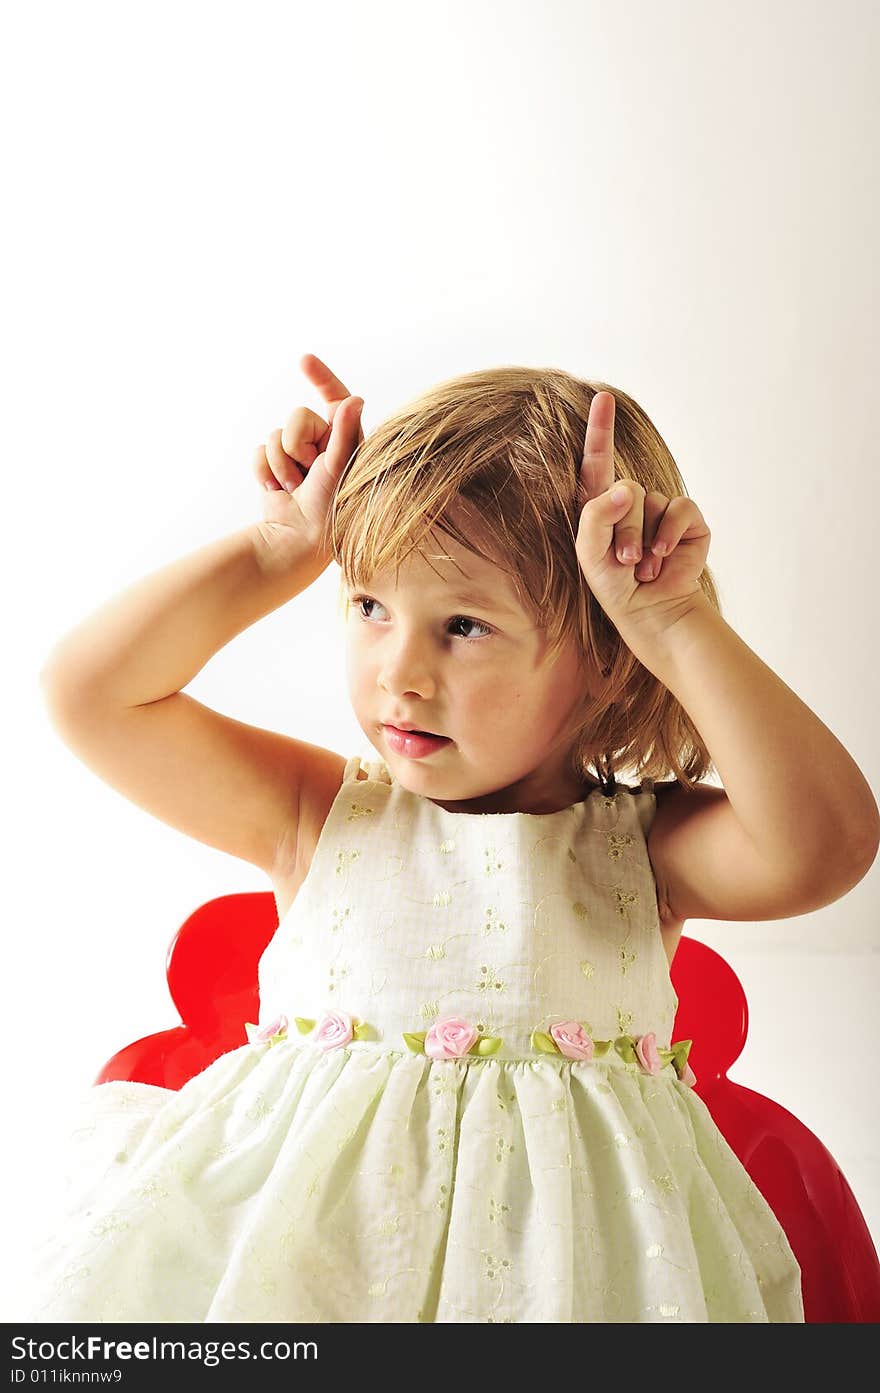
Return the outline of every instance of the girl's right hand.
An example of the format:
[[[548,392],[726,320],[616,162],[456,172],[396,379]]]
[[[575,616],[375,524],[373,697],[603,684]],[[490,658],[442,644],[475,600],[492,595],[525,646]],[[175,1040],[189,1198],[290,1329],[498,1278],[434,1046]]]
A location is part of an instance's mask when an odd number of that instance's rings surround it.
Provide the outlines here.
[[[345,386],[318,357],[307,353],[300,361],[300,368],[326,401],[328,421],[306,407],[296,407],[283,429],[272,430],[265,445],[255,451],[253,469],[258,481],[265,488],[262,532],[272,546],[283,552],[293,543],[300,548],[304,538],[324,570],[333,556],[323,532],[339,480],[356,447],[365,440],[361,424],[363,399],[351,396]]]

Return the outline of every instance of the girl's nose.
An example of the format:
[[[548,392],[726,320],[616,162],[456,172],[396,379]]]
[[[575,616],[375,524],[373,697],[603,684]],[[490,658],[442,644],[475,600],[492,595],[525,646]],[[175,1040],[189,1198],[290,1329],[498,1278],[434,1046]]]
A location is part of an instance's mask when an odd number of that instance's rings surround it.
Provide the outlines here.
[[[430,699],[433,693],[435,684],[426,664],[411,652],[401,654],[383,664],[379,680],[381,685],[391,694],[396,697],[405,698],[412,694],[424,699]]]

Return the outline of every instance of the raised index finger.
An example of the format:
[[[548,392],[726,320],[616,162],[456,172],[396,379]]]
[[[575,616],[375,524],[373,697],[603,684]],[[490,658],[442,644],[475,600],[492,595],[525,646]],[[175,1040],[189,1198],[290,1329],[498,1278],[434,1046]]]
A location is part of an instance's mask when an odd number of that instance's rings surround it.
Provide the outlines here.
[[[615,407],[615,398],[611,392],[600,391],[593,397],[588,418],[584,449],[580,472],[580,482],[586,502],[609,489],[614,481],[614,461],[613,454]]]
[[[348,389],[323,361],[314,354],[306,354],[300,361],[300,367],[307,378],[321,393],[324,399],[334,410],[351,394]],[[333,411],[331,410],[330,417],[332,422]]]

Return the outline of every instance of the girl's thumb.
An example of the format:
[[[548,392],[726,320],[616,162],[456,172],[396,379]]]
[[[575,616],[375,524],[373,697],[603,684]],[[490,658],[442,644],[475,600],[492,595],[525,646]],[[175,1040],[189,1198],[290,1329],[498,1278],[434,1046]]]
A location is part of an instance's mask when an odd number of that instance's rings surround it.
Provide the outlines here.
[[[598,494],[587,503],[582,512],[578,532],[577,552],[583,569],[588,576],[594,567],[601,563],[608,550],[608,533],[625,515],[631,505],[632,492],[625,484],[619,483]]]
[[[631,491],[623,481],[618,481],[604,490],[598,488],[585,469],[581,477],[581,498],[594,505],[594,507],[606,512],[610,509],[615,513],[622,507],[625,502],[628,507],[631,502]]]

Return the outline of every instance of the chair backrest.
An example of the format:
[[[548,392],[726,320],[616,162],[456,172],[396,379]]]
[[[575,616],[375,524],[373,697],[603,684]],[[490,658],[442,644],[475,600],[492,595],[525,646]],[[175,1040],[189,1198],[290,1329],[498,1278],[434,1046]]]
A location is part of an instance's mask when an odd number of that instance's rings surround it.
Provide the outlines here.
[[[197,908],[182,924],[171,941],[166,958],[166,976],[170,994],[182,1024],[136,1040],[109,1058],[95,1079],[95,1085],[119,1079],[178,1089],[224,1053],[246,1043],[245,1021],[259,1020],[258,961],[278,926],[277,904],[272,892],[249,892],[218,897]]]
[[[805,1321],[829,1323],[880,1323],[880,1262],[861,1210],[840,1168],[819,1139],[783,1106],[727,1078],[727,1071],[743,1051],[748,1031],[748,1009],[744,989],[729,964],[710,947],[682,934],[670,973],[679,1002],[672,1038],[693,1040],[688,1060],[696,1076],[695,1090],[711,1113],[717,1127],[775,1213],[801,1267]],[[258,963],[279,922],[272,892],[251,892],[215,898],[192,913],[173,937],[166,960],[167,983],[182,1024],[135,1041],[108,1059],[93,1083],[122,1079],[177,1089],[227,1051],[246,1043],[245,1021],[259,1021]]]

